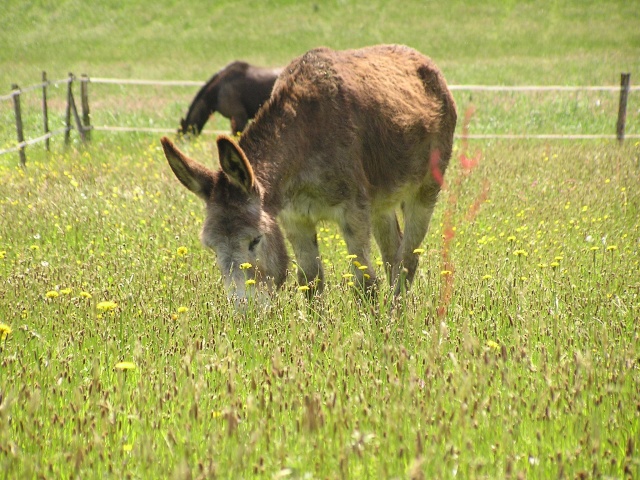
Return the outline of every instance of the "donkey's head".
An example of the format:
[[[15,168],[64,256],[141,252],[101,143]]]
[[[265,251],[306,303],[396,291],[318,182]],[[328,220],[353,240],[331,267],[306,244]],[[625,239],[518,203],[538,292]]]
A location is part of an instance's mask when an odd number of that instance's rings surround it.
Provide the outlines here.
[[[178,134],[185,135],[188,133],[190,133],[189,126],[186,121],[185,118],[181,118],[180,121],[180,127],[177,131]]]
[[[186,156],[166,136],[161,139],[165,154],[173,171],[182,184],[206,202],[206,216],[201,235],[201,242],[216,252],[218,265],[221,271],[229,295],[240,301],[252,298],[257,288],[264,287],[268,289],[282,285],[285,279],[288,262],[284,238],[275,218],[263,208],[262,189],[243,151],[231,138],[220,136],[217,141],[220,164],[220,169],[215,172]]]

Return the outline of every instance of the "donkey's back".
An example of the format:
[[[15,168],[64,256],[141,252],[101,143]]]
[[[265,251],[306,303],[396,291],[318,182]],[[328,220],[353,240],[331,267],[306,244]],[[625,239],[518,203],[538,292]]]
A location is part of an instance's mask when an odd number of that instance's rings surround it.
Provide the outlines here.
[[[415,188],[430,186],[434,196],[440,188],[436,180],[444,174],[450,157],[457,115],[454,100],[440,71],[429,58],[409,47],[394,45],[380,45],[357,50],[336,51],[325,48],[311,50],[288,65],[275,83],[271,98],[239,143],[252,163],[270,162],[269,171],[282,170],[287,172],[277,177],[264,179],[270,184],[276,179],[282,184],[272,190],[277,197],[284,191],[295,197],[298,192],[315,192],[315,197],[308,200],[317,206],[342,204],[343,196],[360,196],[375,209],[393,208],[402,201],[402,197],[419,193]],[[434,167],[438,173],[435,178],[430,174]],[[438,157],[433,166],[431,160],[435,153]]]

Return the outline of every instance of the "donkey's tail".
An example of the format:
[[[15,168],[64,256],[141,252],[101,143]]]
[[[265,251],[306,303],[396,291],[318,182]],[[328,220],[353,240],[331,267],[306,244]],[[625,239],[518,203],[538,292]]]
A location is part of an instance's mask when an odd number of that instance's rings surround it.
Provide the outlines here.
[[[457,110],[455,101],[443,75],[431,62],[418,68],[418,74],[422,81],[426,92],[436,98],[439,105],[439,123],[440,123],[436,140],[432,146],[433,152],[437,151],[437,165],[440,172],[444,174],[452,154],[454,134],[457,122]],[[430,160],[434,163],[434,157]]]

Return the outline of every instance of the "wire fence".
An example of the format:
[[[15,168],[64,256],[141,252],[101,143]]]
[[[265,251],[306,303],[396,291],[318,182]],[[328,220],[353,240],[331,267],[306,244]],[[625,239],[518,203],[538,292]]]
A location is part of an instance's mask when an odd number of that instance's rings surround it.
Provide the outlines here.
[[[46,148],[49,149],[49,139],[60,134],[65,134],[65,142],[69,142],[71,130],[77,130],[83,141],[89,140],[91,131],[113,132],[148,133],[160,134],[177,132],[175,128],[140,126],[102,125],[91,125],[89,110],[88,84],[119,85],[132,85],[144,87],[203,87],[204,81],[168,81],[90,77],[83,75],[79,80],[71,74],[65,79],[49,81],[43,71],[43,82],[21,88],[13,84],[11,93],[0,96],[0,102],[13,101],[17,141],[12,146],[10,141],[4,141],[2,145],[11,145],[0,150],[0,155],[16,152],[20,152],[20,160],[23,167],[26,162],[25,147],[46,141]],[[620,100],[618,114],[617,130],[615,134],[529,133],[520,134],[498,133],[465,134],[465,138],[483,140],[493,139],[514,140],[595,140],[600,139],[613,140],[618,139],[621,143],[624,138],[637,139],[640,135],[636,134],[625,134],[627,100],[630,92],[640,91],[640,86],[630,86],[630,74],[621,74],[621,86],[539,86],[535,85],[515,86],[483,85],[449,85],[451,91],[470,92],[509,92],[513,93],[542,92],[620,92]],[[43,134],[25,140],[21,116],[20,100],[22,95],[37,91],[42,91]],[[49,131],[47,94],[48,88],[67,85],[66,105],[64,127]],[[76,83],[80,83],[81,97],[81,112],[77,110],[73,88]],[[227,133],[221,130],[205,130],[201,133],[210,134]]]

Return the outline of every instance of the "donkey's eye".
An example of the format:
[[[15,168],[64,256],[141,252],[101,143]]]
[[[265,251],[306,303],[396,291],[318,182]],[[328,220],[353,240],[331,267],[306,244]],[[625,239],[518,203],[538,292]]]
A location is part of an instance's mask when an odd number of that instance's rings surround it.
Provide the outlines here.
[[[257,245],[258,245],[262,238],[262,235],[259,235],[252,240],[249,245],[249,250],[252,251],[254,250]]]

